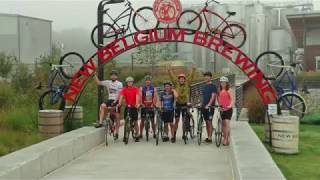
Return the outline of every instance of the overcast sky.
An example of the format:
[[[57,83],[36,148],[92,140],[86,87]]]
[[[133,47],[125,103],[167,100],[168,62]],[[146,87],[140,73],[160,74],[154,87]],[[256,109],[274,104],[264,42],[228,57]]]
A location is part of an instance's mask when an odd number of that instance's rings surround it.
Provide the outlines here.
[[[47,19],[53,21],[53,31],[60,31],[64,29],[79,28],[79,27],[83,28],[90,29],[96,24],[96,10],[99,0],[0,0],[0,13],[7,13],[18,14],[35,17]],[[131,0],[134,7],[139,7],[147,5],[152,7],[154,0]],[[115,5],[110,5],[111,9],[114,10],[110,13],[118,14],[123,7],[123,4],[119,4]],[[200,4],[206,1],[204,0],[180,0],[184,4]],[[316,10],[320,10],[320,0],[313,0]],[[285,1],[285,0],[259,0],[262,2],[274,2]],[[251,2],[255,0],[253,0],[242,0]],[[288,1],[300,1],[298,0],[286,0]],[[233,0],[239,2],[240,0]],[[222,2],[226,1],[220,0]]]

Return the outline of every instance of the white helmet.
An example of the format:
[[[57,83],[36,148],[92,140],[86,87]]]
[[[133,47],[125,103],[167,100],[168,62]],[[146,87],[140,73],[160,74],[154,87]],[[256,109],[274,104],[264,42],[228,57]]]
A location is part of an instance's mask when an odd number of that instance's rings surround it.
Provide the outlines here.
[[[222,76],[219,81],[222,82],[229,82],[229,79],[227,77],[223,76]]]
[[[134,78],[130,76],[126,78],[126,82],[134,82]]]

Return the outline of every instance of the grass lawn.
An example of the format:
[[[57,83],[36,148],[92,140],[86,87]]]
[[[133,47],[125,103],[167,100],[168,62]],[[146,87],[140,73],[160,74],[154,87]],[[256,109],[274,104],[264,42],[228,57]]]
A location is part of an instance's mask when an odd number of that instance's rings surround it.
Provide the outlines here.
[[[19,131],[2,128],[0,128],[0,156],[7,154],[25,147],[39,142],[43,140],[43,139],[38,133],[32,132],[19,132]]]
[[[300,180],[304,179],[311,180],[320,180],[320,126],[314,125],[300,125],[299,145],[299,149],[300,153],[296,155],[285,155],[277,154],[273,152],[269,145],[265,144],[268,150],[271,154],[276,163],[283,173],[288,180]],[[264,138],[264,129],[263,125],[251,124],[252,127],[261,140],[265,139]]]

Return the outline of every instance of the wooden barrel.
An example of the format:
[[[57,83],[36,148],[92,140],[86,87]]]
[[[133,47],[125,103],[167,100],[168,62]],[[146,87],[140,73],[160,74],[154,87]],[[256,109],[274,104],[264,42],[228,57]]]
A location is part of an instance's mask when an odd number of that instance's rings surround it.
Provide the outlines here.
[[[295,116],[279,116],[278,118],[274,118],[272,121],[272,127],[271,125],[272,131],[272,147],[275,152],[287,154],[295,154],[299,152],[298,148],[299,140],[299,117]]]
[[[269,143],[270,141],[270,136],[271,130],[270,130],[273,119],[276,119],[282,116],[289,116],[289,111],[283,110],[281,115],[280,116],[278,115],[271,115],[269,119],[270,119],[270,126],[269,124],[267,116],[265,119],[264,132],[265,130],[264,136],[265,134],[264,138],[264,142],[265,142]]]
[[[61,134],[64,133],[64,114],[62,110],[40,110],[38,114],[38,126],[40,134],[45,137],[53,137]]]
[[[83,110],[82,106],[76,106],[75,108],[71,113],[66,121],[67,121],[67,126],[69,130],[72,130],[80,128],[83,126]],[[66,106],[64,112],[66,117],[69,112],[72,108],[72,106]]]

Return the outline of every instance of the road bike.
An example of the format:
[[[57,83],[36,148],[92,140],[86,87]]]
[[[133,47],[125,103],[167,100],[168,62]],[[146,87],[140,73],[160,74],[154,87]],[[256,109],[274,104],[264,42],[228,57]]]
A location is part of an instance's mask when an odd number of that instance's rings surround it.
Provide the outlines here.
[[[113,106],[111,107],[107,107],[108,113],[106,117],[104,122],[105,134],[105,142],[107,147],[108,145],[108,136],[112,136],[116,141],[116,137],[117,138],[115,133],[116,127],[116,114],[118,110],[118,108],[117,106]]]
[[[187,10],[183,11],[178,20],[177,24],[179,28],[188,29],[185,33],[190,35],[195,33],[195,32],[200,30],[202,26],[203,20],[202,16],[204,17],[205,25],[206,23],[205,32],[212,34],[216,34],[220,36],[220,38],[227,42],[232,43],[235,47],[239,48],[243,46],[246,40],[246,32],[242,25],[239,23],[231,21],[228,21],[229,18],[236,15],[236,12],[227,11],[228,16],[224,18],[217,13],[210,10],[208,5],[213,2],[219,4],[219,2],[212,0],[207,0],[204,7],[198,12],[191,10]],[[219,23],[215,24],[212,23],[211,18]]]
[[[210,106],[213,108],[218,110],[214,113],[213,124],[213,129],[215,137],[215,141],[216,147],[220,147],[220,146],[222,142],[222,137],[223,135],[222,130],[222,126],[221,109],[222,107],[219,105]]]
[[[281,55],[275,52],[271,51],[267,51],[258,56],[256,60],[257,67],[264,73],[264,77],[269,80],[272,80],[278,96],[277,100],[277,104],[278,104],[281,110],[288,110],[291,115],[295,115],[301,118],[305,115],[307,107],[306,108],[306,103],[303,97],[297,93],[296,76],[296,68],[302,71],[302,66],[300,62],[294,62],[289,64],[289,66],[286,66],[283,59]],[[289,89],[283,87],[284,82],[289,82]]]
[[[155,111],[156,123],[157,127],[156,140],[156,145],[160,144],[159,143],[159,140],[160,138],[163,139],[164,127],[164,122],[162,120],[161,116],[162,110],[158,108],[156,108]]]
[[[125,5],[126,9],[115,18],[114,18],[108,13],[109,9],[104,10],[104,12],[112,22],[111,24],[105,22],[101,24],[96,25],[93,29],[91,33],[91,40],[94,46],[98,49],[110,43],[110,42],[114,42],[120,37],[124,36],[128,32],[126,31],[131,31],[130,26],[131,19],[132,17],[133,28],[138,32],[150,29],[158,28],[159,23],[157,19],[153,13],[153,8],[149,7],[142,7],[136,10],[132,6],[131,1],[127,0]],[[103,44],[99,44],[97,38],[103,36]],[[128,17],[127,24],[122,24],[121,20]],[[102,29],[101,34],[98,34],[100,28]]]
[[[130,112],[138,110],[136,109],[138,108],[132,107],[126,107],[127,110],[126,115],[124,129],[124,143],[127,144],[128,144],[130,133],[131,131],[132,138],[136,138],[135,133],[135,124],[130,115],[133,114]]]
[[[185,144],[187,144],[188,138],[188,134],[192,140],[194,137],[194,119],[190,111],[190,108],[191,110],[192,106],[182,106],[181,108],[180,106],[182,113],[182,120],[183,126],[182,124],[183,132],[183,139]]]
[[[40,96],[39,101],[39,108],[40,110],[47,109],[56,109],[63,110],[65,109],[65,105],[66,103],[64,98],[63,95],[66,91],[69,84],[68,79],[70,79],[72,75],[68,73],[72,72],[68,69],[80,69],[79,67],[83,65],[84,61],[83,57],[79,54],[74,52],[71,52],[66,54],[60,59],[59,65],[54,64],[50,64],[51,68],[50,73],[49,71],[48,85],[46,86],[49,90],[45,92]],[[36,89],[42,89],[41,81],[39,85]]]
[[[146,136],[146,137],[147,142],[149,139],[150,125],[152,121],[152,115],[151,117],[152,113],[156,112],[155,111],[154,108],[144,108],[144,110],[146,114],[146,116],[144,124]]]
[[[222,140],[222,121],[220,109],[222,107],[218,106],[214,105],[214,106],[207,107],[211,110],[217,109],[217,111],[215,114],[214,112],[215,118],[213,118],[213,123],[216,123],[214,124],[213,125],[213,130],[215,137],[215,143],[218,148],[221,144]],[[197,126],[197,135],[198,145],[200,146],[202,142],[202,138],[203,124],[204,120],[202,112],[204,109],[205,108],[201,106],[197,106],[197,115],[198,119]]]

